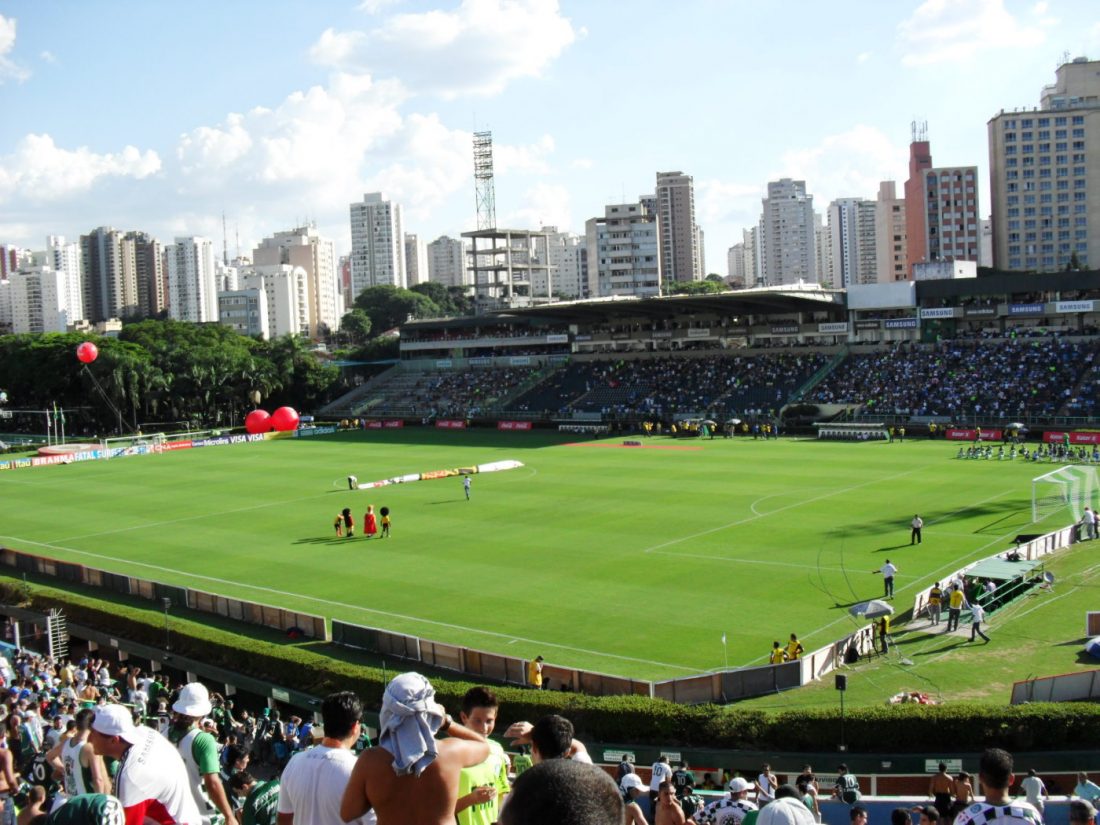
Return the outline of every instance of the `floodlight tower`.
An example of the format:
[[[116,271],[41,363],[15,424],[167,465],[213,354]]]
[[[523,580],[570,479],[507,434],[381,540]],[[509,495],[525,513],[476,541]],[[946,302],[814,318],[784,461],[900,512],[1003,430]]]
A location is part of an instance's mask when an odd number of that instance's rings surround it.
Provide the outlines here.
[[[495,193],[491,131],[474,132],[473,139],[475,194],[478,230],[496,229]]]

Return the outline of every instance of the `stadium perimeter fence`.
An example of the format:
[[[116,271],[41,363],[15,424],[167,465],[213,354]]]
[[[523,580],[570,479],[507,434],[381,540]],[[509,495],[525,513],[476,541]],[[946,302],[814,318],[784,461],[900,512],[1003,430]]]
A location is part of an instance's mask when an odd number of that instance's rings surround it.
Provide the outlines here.
[[[317,616],[101,570],[0,547],[0,565],[23,572],[54,577],[67,582],[102,588],[124,595],[138,596],[161,604],[167,598],[174,605],[326,641],[495,682],[525,686],[528,660],[501,654]],[[661,681],[650,681],[547,663],[542,670],[551,687],[593,695],[640,695],[686,704],[733,701],[795,688],[822,678],[845,662],[874,654],[874,627],[868,625],[790,662],[721,670]],[[1015,549],[1023,559],[1034,560],[1074,543],[1074,525],[1030,540]],[[918,616],[926,607],[930,587],[915,595],[913,617]],[[970,569],[971,565],[950,575],[949,579]]]

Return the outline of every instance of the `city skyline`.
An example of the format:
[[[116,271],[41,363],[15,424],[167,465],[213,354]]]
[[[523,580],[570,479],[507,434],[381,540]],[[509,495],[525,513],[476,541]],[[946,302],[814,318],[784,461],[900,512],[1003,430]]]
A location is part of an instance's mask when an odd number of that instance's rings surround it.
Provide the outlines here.
[[[476,0],[436,4],[379,0],[300,6],[288,3],[193,4],[183,16],[171,5],[116,2],[107,18],[101,5],[14,0],[0,16],[0,75],[8,115],[0,129],[0,241],[39,250],[52,233],[73,239],[101,225],[148,232],[165,244],[182,235],[209,236],[220,253],[223,211],[227,215],[229,255],[247,254],[267,235],[312,221],[344,256],[351,250],[348,205],[377,190],[404,208],[406,229],[427,241],[475,228],[471,132],[486,128],[494,132],[498,226],[535,229],[548,224],[577,234],[607,206],[654,193],[655,173],[674,168],[695,179],[696,222],[705,232],[707,269],[725,274],[726,252],[757,219],[769,180],[803,179],[819,213],[838,197],[874,198],[880,180],[905,181],[911,120],[926,122],[935,166],[978,166],[982,217],[989,215],[987,121],[1003,109],[1033,108],[1063,58],[1100,57],[1100,25],[1086,0],[931,0],[889,4],[859,2],[801,9],[797,17],[772,4],[634,3],[626,20],[619,6],[545,0]]]

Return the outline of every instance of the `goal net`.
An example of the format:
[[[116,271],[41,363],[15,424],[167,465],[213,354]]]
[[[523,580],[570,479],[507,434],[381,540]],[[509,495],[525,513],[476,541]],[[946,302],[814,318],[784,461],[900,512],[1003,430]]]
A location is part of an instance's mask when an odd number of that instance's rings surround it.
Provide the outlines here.
[[[156,433],[107,438],[102,440],[101,447],[111,458],[141,452],[143,447],[149,450],[166,442],[166,437],[163,432]]]
[[[1079,521],[1086,506],[1095,506],[1100,490],[1097,468],[1092,466],[1068,465],[1032,479],[1032,512],[1033,522],[1038,522],[1068,507],[1075,522]]]

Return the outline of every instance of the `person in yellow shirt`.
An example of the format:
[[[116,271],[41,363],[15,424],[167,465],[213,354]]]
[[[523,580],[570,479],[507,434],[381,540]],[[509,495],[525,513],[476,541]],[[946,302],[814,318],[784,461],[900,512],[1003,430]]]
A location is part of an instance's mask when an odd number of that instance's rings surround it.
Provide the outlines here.
[[[787,661],[787,653],[778,640],[773,642],[773,646],[769,655],[769,663],[774,665]]]
[[[949,596],[948,607],[948,619],[946,632],[957,631],[962,608],[966,601],[964,593],[957,583],[952,586]]]
[[[543,689],[543,680],[542,671],[544,658],[540,655],[528,663],[528,683],[534,688],[538,690]]]
[[[799,659],[804,650],[802,645],[795,633],[790,633],[790,641],[789,641],[786,648],[786,654],[787,660],[793,661],[794,660]]]

